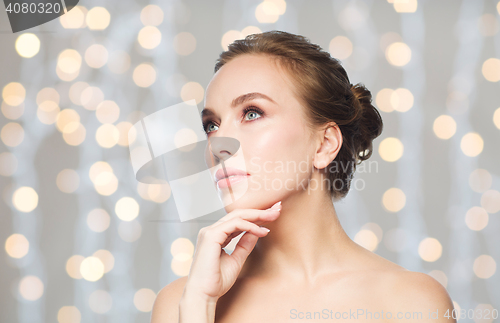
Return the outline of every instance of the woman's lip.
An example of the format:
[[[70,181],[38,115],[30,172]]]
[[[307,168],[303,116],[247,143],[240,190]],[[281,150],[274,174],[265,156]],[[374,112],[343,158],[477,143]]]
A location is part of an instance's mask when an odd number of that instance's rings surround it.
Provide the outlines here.
[[[231,167],[225,167],[218,169],[215,173],[214,179],[217,181],[229,176],[234,175],[250,175],[245,171],[237,168]]]
[[[244,180],[251,175],[233,175],[235,176],[230,176],[219,180],[218,182],[217,180],[217,185],[219,189],[223,189],[233,185]]]

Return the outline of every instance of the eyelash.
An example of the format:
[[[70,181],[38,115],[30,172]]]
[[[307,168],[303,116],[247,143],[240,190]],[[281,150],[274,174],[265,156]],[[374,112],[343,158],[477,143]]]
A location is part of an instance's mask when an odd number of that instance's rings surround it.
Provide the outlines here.
[[[255,112],[261,115],[261,117],[264,113],[262,110],[254,106],[251,106],[244,108],[242,112],[242,116],[240,117],[244,118],[247,114],[249,112]],[[212,120],[208,120],[203,123],[203,129],[208,136],[207,130],[207,127],[213,122]],[[255,118],[247,121],[252,121],[257,119],[259,118]]]

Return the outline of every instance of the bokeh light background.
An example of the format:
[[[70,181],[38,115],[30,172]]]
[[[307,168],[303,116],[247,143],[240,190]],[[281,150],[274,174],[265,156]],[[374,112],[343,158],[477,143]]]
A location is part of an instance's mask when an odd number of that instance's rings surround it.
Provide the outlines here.
[[[198,230],[216,220],[203,218],[180,223],[168,184],[147,185],[136,182],[129,158],[127,130],[140,118],[184,100],[195,99],[201,111],[204,91],[212,75],[216,57],[230,42],[248,34],[275,29],[303,34],[341,60],[353,83],[362,82],[371,90],[384,121],[384,132],[374,143],[375,153],[355,177],[351,193],[336,206],[342,225],[355,241],[382,256],[409,269],[430,274],[447,287],[457,309],[500,308],[500,162],[500,2],[490,0],[290,1],[279,0],[173,1],[109,1],[81,0],[79,6],[60,18],[23,32],[12,35],[5,10],[0,13],[0,84],[1,94],[0,193],[0,236],[3,248],[0,264],[0,322],[148,322],[154,298],[162,287],[189,272]]]

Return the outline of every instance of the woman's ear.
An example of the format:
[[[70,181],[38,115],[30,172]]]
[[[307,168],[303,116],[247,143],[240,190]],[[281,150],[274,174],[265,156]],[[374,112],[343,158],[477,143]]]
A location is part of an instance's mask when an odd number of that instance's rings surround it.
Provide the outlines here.
[[[342,143],[342,134],[340,129],[337,124],[332,122],[325,127],[318,131],[318,145],[313,162],[314,166],[318,169],[322,169],[328,166],[335,158],[340,150]]]

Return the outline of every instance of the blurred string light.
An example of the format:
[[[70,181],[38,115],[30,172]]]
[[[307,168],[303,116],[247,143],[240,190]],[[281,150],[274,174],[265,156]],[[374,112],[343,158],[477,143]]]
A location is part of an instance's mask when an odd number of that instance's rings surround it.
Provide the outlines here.
[[[57,316],[58,323],[80,323],[81,321],[82,316],[80,311],[79,311],[77,307],[73,306],[64,306],[59,309]]]
[[[106,231],[109,227],[110,225],[111,219],[108,213],[103,209],[94,209],[88,213],[87,220],[87,224],[90,229],[95,232],[102,232]]]
[[[390,212],[397,212],[401,211],[404,207],[406,203],[406,196],[402,190],[398,188],[390,188],[383,194],[382,201],[384,208]]]
[[[191,55],[189,54],[193,53],[196,48],[196,39],[193,34],[192,34],[188,32],[181,32],[175,36],[173,42],[174,50],[175,50],[177,54],[184,56]]]
[[[414,97],[411,91],[405,88],[398,88],[394,90],[388,88],[384,88],[378,92],[375,98],[376,105],[381,111],[388,112],[396,111],[401,112],[405,112],[409,110],[413,107],[414,101]]]
[[[66,271],[69,276],[74,279],[82,279],[83,277],[80,271],[80,268],[81,264],[85,258],[81,255],[73,255],[67,260],[66,265]]]
[[[385,161],[390,162],[394,162],[398,160],[402,157],[404,151],[404,147],[402,143],[398,138],[393,137],[389,137],[384,139],[380,142],[378,151],[381,157]]]
[[[22,278],[19,283],[18,289],[20,294],[25,300],[32,301],[38,300],[43,295],[44,291],[44,285],[42,281],[37,276],[29,275]]]
[[[131,197],[122,197],[116,202],[115,207],[115,212],[119,219],[125,221],[131,221],[135,219],[138,215],[139,213],[139,205],[135,199]]]
[[[22,57],[26,58],[30,58],[34,56],[39,52],[40,48],[40,41],[36,35],[31,33],[25,33],[20,35],[17,39],[15,43],[15,47],[18,54]]]
[[[113,124],[109,123],[106,123],[102,125],[97,129],[95,137],[97,142],[101,147],[106,148],[110,148],[114,146],[118,143],[120,135],[120,133],[118,129]]]
[[[34,210],[38,205],[38,194],[32,187],[24,186],[15,190],[12,197],[12,202],[15,208],[21,212],[28,213]]]
[[[22,126],[18,123],[16,122],[9,122],[3,126],[0,133],[0,137],[3,143],[7,146],[11,147],[15,147],[19,145],[23,142],[24,138],[24,130]]]
[[[178,238],[172,242],[170,250],[171,254],[173,258],[171,262],[171,269],[176,275],[181,276],[187,276],[191,265],[193,260],[194,249],[194,245],[189,239],[185,238]]]
[[[21,234],[16,233],[9,236],[6,240],[5,245],[5,249],[7,253],[10,257],[18,259],[23,257],[26,256],[29,251],[29,242],[25,236]]]
[[[127,121],[124,121],[119,123],[116,126],[118,130],[120,135],[119,138],[118,145],[125,147],[127,147],[135,141],[136,137],[136,135],[135,128],[132,128],[133,124]]]
[[[472,171],[469,177],[469,184],[472,190],[479,193],[482,193],[486,191],[492,186],[492,182],[493,182],[492,176],[487,170],[483,169],[474,169],[476,170]]]
[[[482,194],[480,202],[482,207],[490,214],[494,214],[500,211],[500,192],[496,190],[488,190]]]
[[[72,103],[76,105],[82,105],[81,101],[81,97],[82,93],[89,85],[88,83],[80,81],[79,81],[72,84],[69,90],[69,97]]]
[[[157,295],[153,290],[146,288],[142,288],[137,291],[134,295],[133,303],[138,310],[142,312],[149,312],[152,310],[153,306],[155,300]]]
[[[102,172],[97,176],[96,177],[94,181],[93,180],[94,187],[97,193],[104,196],[109,196],[115,193],[118,187],[118,179],[114,173],[105,171],[103,172]]]
[[[487,279],[491,277],[495,274],[497,267],[495,259],[492,256],[488,255],[479,255],[474,261],[473,266],[473,270],[475,274],[478,278],[485,279]]]
[[[164,16],[163,10],[158,6],[156,5],[147,5],[141,10],[140,19],[144,26],[158,26],[163,22]]]
[[[180,95],[183,101],[187,102],[188,101],[192,99],[194,99],[196,103],[197,104],[198,104],[203,101],[204,95],[204,89],[202,85],[197,82],[186,82],[182,87],[180,91]]]
[[[56,128],[62,133],[70,133],[76,130],[76,129],[80,123],[80,116],[77,111],[69,108],[61,111],[57,114],[56,121]]]
[[[496,82],[500,81],[500,59],[496,58],[489,58],[483,63],[482,68],[482,73],[485,79],[491,82]]]
[[[111,124],[118,120],[118,119],[120,115],[120,109],[116,103],[117,102],[115,102],[111,100],[107,100],[100,102],[96,109],[96,116],[99,121],[100,122],[104,124],[106,123],[110,123]]]
[[[433,126],[433,130],[435,134],[438,138],[446,140],[451,138],[456,132],[457,125],[453,117],[446,115],[442,115],[438,117],[434,120]]]
[[[353,51],[353,45],[351,41],[347,37],[343,36],[336,36],[330,41],[329,46],[329,51],[332,57],[333,57],[340,60],[348,59],[346,58],[350,57]]]
[[[24,113],[25,107],[24,103],[19,104],[21,105],[16,106],[12,106],[8,105],[5,101],[2,101],[0,108],[1,111],[5,118],[13,120],[19,119]]]
[[[500,108],[499,108],[495,110],[493,117],[493,122],[496,127],[500,130]]]
[[[366,229],[361,229],[355,236],[353,240],[358,244],[367,249],[371,251],[375,251],[377,248],[379,241],[376,235],[372,230]]]
[[[474,132],[469,132],[462,137],[460,144],[462,151],[466,156],[473,157],[478,156],[482,151],[484,146],[484,142],[482,138],[478,133]]]
[[[246,26],[242,31],[234,30],[230,30],[224,33],[221,40],[221,45],[223,50],[227,50],[228,49],[228,45],[232,43],[234,41],[240,39],[242,39],[251,34],[260,33],[262,32],[261,29],[255,26]]]
[[[171,189],[169,183],[159,184],[149,184],[138,182],[137,189],[138,193],[143,199],[152,201],[158,203],[164,203],[170,198],[171,194]]]
[[[21,83],[15,82],[11,82],[4,86],[3,90],[2,91],[2,97],[5,103],[11,106],[17,106],[23,103],[25,99],[26,93],[26,91],[24,87]]]
[[[286,10],[286,0],[266,0],[257,5],[255,12],[255,16],[259,23],[274,23],[278,20],[280,16],[284,14]]]
[[[138,41],[141,46],[146,49],[153,49],[157,47],[161,42],[162,36],[160,31],[157,27],[149,25],[144,26],[139,32],[138,37]]]
[[[109,26],[111,17],[107,9],[103,7],[92,7],[94,8],[90,9],[86,15],[86,23],[89,29],[92,30],[103,30],[107,28]]]
[[[103,262],[99,258],[92,256],[83,259],[80,265],[80,274],[84,279],[89,281],[94,282],[102,278],[105,268]]]
[[[38,92],[36,100],[38,106],[37,111],[37,116],[40,121],[41,122],[49,125],[55,123],[60,110],[59,104],[60,100],[60,96],[58,92],[52,88],[48,87],[44,88]]]
[[[156,80],[156,70],[154,66],[152,64],[148,63],[144,63],[140,64],[134,69],[133,74],[133,80],[136,85],[140,87],[146,88],[152,85]]]
[[[416,0],[388,0],[389,3],[392,3],[394,8],[396,12],[401,13],[411,13],[416,11],[418,6],[418,1]]]
[[[78,122],[72,122],[64,129],[67,131],[63,131],[63,138],[66,143],[71,146],[77,146],[81,144],[85,140],[86,134],[86,130],[84,126],[80,123]]]
[[[85,52],[85,61],[89,67],[98,69],[102,67],[107,63],[108,59],[108,52],[106,48],[102,45],[98,44],[94,44],[90,46],[89,46]]]
[[[260,33],[262,32],[260,28],[256,26],[250,25],[241,30],[241,34],[242,38],[244,38],[249,35],[251,34],[255,34]]]
[[[89,172],[89,176],[92,182],[97,193],[104,196],[109,196],[113,194],[117,190],[118,186],[118,179],[115,174],[111,166],[106,162],[102,161],[98,161],[93,164],[90,168]]]
[[[104,267],[104,273],[107,273],[111,271],[114,267],[115,261],[114,257],[110,251],[104,249],[100,249],[93,254],[94,255],[92,256],[97,258],[103,263]]]
[[[86,21],[86,17],[88,10],[83,6],[76,6],[65,14],[59,17],[59,20],[63,28],[70,29],[75,29],[84,28],[87,26]]]
[[[410,47],[406,44],[402,42],[394,42],[387,47],[385,54],[387,61],[392,65],[397,67],[401,67],[406,65],[410,62],[412,54]]]
[[[418,247],[418,252],[420,256],[424,261],[429,262],[434,262],[438,260],[442,255],[442,248],[443,250],[441,243],[437,239],[429,237],[427,237],[421,241]]]
[[[475,206],[468,210],[465,217],[465,222],[468,228],[475,231],[479,231],[483,229],[487,226],[489,219],[489,218],[488,214],[484,208]]]
[[[80,97],[80,102],[81,104],[85,109],[93,111],[97,109],[98,105],[104,100],[104,94],[102,90],[98,87],[96,86],[86,86],[82,91]]]
[[[64,169],[57,174],[56,181],[57,186],[62,192],[67,193],[72,193],[76,191],[78,189],[80,181],[78,173],[75,170],[71,169]]]
[[[59,54],[56,68],[56,72],[59,78],[64,81],[71,81],[75,79],[79,74],[82,62],[82,58],[79,52],[73,49],[66,49]]]

